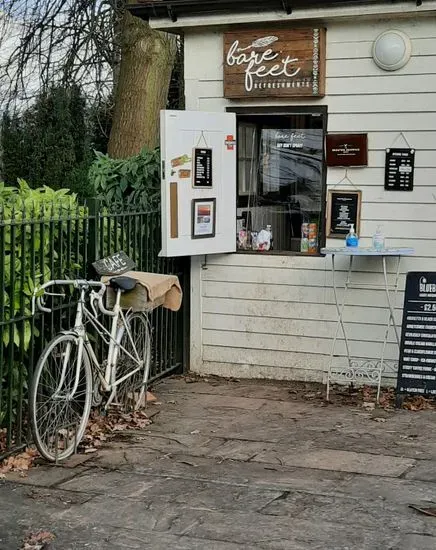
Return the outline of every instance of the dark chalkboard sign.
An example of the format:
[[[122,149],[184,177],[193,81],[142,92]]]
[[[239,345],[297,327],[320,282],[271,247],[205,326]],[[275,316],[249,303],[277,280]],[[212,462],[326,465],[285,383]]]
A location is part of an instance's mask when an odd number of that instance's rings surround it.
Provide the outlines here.
[[[92,264],[94,268],[98,275],[103,276],[119,275],[124,273],[135,269],[136,265],[122,250],[118,252],[113,254],[112,255],[96,261]]]
[[[436,272],[409,272],[407,275],[404,304],[397,385],[397,394],[413,394],[436,395]]]
[[[327,220],[327,236],[332,237],[342,238],[348,234],[350,228],[350,224],[354,224],[355,231],[359,236],[360,226],[361,196],[361,191],[337,190],[330,190],[328,197]]]
[[[385,170],[385,181],[384,186],[385,190],[404,191],[409,191],[413,190],[414,177],[415,149],[392,149],[386,149]]]
[[[199,188],[211,188],[213,184],[212,177],[212,148],[195,148],[193,156],[193,167],[194,173],[193,186]]]

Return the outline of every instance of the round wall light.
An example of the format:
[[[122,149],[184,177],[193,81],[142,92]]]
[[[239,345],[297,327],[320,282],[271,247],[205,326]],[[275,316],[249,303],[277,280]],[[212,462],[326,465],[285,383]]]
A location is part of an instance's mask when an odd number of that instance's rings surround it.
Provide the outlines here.
[[[373,45],[372,54],[375,63],[382,69],[388,71],[394,71],[399,69],[406,65],[410,58],[411,54],[411,43],[409,37],[401,31],[397,30],[389,30],[380,34],[376,39]]]

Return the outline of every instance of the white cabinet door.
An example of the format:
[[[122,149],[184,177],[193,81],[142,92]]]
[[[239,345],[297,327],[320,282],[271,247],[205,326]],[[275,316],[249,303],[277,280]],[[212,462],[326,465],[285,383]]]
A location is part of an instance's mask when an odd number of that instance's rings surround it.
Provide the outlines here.
[[[191,111],[167,111],[161,111],[162,200],[162,248],[161,255],[166,257],[199,255],[232,252],[236,250],[236,119],[234,113],[210,113]]]

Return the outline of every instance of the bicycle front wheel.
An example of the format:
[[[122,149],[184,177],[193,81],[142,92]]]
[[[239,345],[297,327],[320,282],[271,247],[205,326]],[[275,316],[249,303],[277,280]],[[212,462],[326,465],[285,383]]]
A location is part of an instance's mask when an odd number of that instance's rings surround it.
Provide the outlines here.
[[[36,367],[30,391],[30,418],[35,443],[41,455],[49,461],[56,461],[65,459],[74,453],[84,434],[90,412],[92,396],[92,373],[89,357],[84,347],[79,365],[78,361],[79,341],[77,337],[71,334],[62,334],[57,336],[47,345],[40,358]],[[73,392],[76,382],[78,372],[78,384],[75,392]]]
[[[118,380],[137,369],[136,373],[128,377],[117,386],[117,400],[125,410],[136,410],[146,401],[144,397],[149,376],[151,357],[151,337],[149,321],[146,314],[139,312],[134,312],[128,316],[126,322],[127,328],[122,325],[117,340],[122,348],[119,349],[116,365],[116,379]],[[138,370],[138,364],[131,358],[136,356],[135,349],[142,363],[141,367]],[[130,353],[130,357],[126,352]]]

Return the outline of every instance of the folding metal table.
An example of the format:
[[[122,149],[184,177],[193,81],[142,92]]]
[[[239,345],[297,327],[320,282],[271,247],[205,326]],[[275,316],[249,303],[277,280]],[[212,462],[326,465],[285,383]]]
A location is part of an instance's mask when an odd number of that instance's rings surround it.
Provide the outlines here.
[[[413,255],[415,250],[411,248],[389,248],[378,250],[372,248],[349,247],[321,249],[321,253],[332,257],[332,282],[335,302],[338,318],[329,361],[327,379],[327,400],[329,396],[331,380],[341,380],[350,382],[367,380],[371,383],[377,383],[377,403],[379,400],[382,374],[384,371],[386,362],[385,357],[386,346],[391,325],[394,331],[396,342],[399,348],[400,342],[400,336],[394,314],[394,302],[398,289],[400,270],[401,257]],[[385,291],[388,316],[380,359],[353,359],[350,353],[349,340],[346,333],[344,319],[344,311],[347,304],[347,297],[349,289],[369,289]],[[355,266],[354,257],[366,257],[379,258],[381,262],[383,275],[383,284],[357,282],[353,282],[353,270]],[[348,257],[348,266],[342,302],[339,302],[336,281],[335,256]],[[347,364],[343,367],[333,366],[333,360],[335,356],[335,351],[340,329],[342,330],[346,351]],[[394,273],[388,274],[387,261],[391,256],[396,260],[396,267]]]

